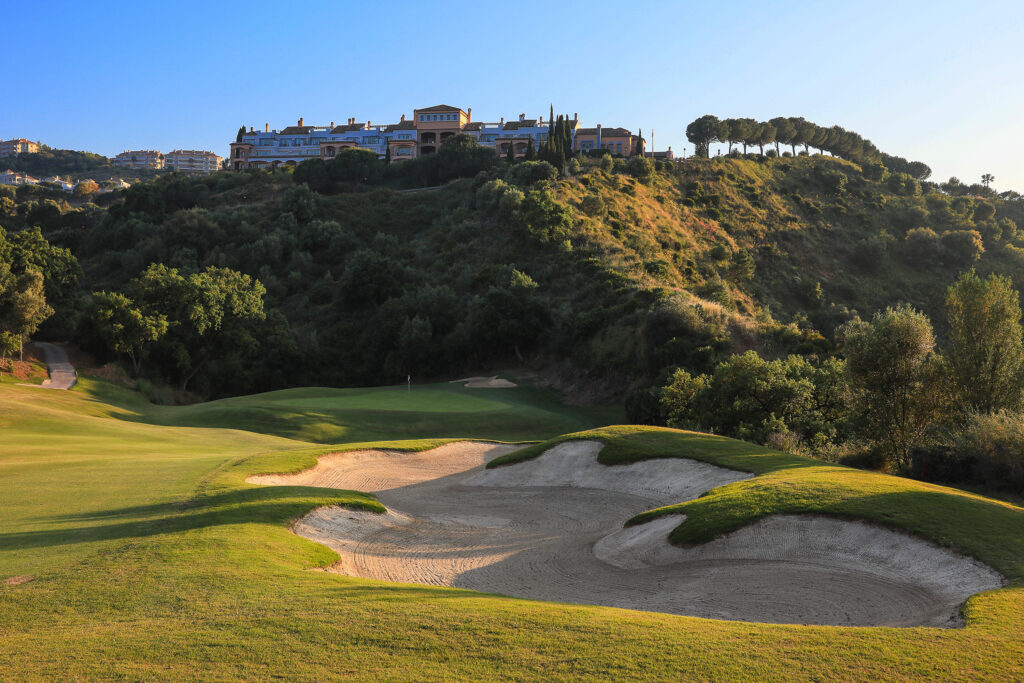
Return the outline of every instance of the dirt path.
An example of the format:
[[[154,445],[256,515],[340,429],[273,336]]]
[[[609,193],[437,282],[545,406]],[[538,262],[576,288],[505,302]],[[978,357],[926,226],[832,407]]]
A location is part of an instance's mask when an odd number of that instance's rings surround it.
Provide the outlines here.
[[[695,549],[679,549],[667,543],[668,532],[682,520],[675,516],[624,530],[623,522],[641,510],[694,498],[709,489],[751,476],[686,459],[660,459],[609,468],[596,462],[599,442],[566,442],[531,461],[488,471],[485,462],[516,447],[463,442],[422,453],[367,451],[324,457],[315,468],[299,474],[253,477],[253,483],[314,485],[374,491],[390,512],[380,515],[332,507],[317,510],[296,523],[295,532],[334,548],[342,557],[334,569],[349,575],[401,582],[451,586],[541,600],[603,605],[715,618],[765,622],[849,625],[958,625],[958,607],[970,594],[1001,586],[1001,577],[983,565],[912,537],[860,523],[800,516],[772,517]]]
[[[77,374],[64,349],[51,343],[41,342],[36,342],[35,345],[42,350],[49,372],[50,377],[42,383],[41,387],[64,390],[70,389],[77,381]]]

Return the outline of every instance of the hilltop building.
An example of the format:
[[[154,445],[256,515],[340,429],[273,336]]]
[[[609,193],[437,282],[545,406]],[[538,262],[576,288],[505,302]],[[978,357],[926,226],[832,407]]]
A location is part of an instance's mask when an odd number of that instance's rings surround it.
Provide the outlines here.
[[[213,152],[202,150],[175,150],[166,154],[153,150],[123,151],[111,160],[113,165],[124,168],[157,170],[166,169],[191,173],[210,173],[219,170],[222,158]]]
[[[164,168],[172,169],[176,171],[194,173],[210,173],[219,170],[223,158],[210,151],[192,150],[175,150],[163,155]]]
[[[23,138],[0,141],[0,158],[11,157],[24,153],[38,153],[40,148],[39,144]]]
[[[119,167],[137,169],[153,169],[157,170],[164,168],[164,156],[161,152],[154,150],[138,150],[130,151],[126,150],[115,157],[111,160],[113,165]]]
[[[230,167],[235,170],[293,165],[312,158],[331,159],[344,149],[356,147],[375,151],[381,159],[389,153],[393,161],[405,160],[437,152],[443,142],[454,135],[465,134],[473,136],[481,146],[493,148],[499,155],[507,155],[510,145],[516,157],[524,156],[531,139],[536,150],[547,138],[551,121],[545,121],[543,116],[527,120],[525,113],[507,122],[502,118],[496,122],[472,121],[472,108],[466,110],[448,105],[438,105],[414,110],[411,120],[402,115],[398,123],[378,124],[358,122],[350,117],[344,125],[306,126],[302,117],[296,125],[272,131],[267,123],[261,132],[251,127],[230,144]],[[569,120],[575,151],[607,150],[612,154],[629,156],[642,149],[642,139],[623,128],[602,129],[600,125],[593,129],[581,129],[578,115]]]

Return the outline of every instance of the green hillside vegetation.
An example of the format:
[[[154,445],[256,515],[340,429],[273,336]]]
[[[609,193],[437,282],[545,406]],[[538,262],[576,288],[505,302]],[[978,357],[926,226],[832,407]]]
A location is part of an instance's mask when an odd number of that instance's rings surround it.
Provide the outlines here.
[[[76,180],[88,178],[99,182],[114,178],[137,179],[151,179],[159,175],[160,171],[148,169],[135,169],[118,167],[113,165],[110,158],[90,152],[52,148],[42,144],[38,153],[23,153],[4,159],[0,164],[5,169],[26,173],[35,177],[70,176]]]
[[[67,248],[83,269],[74,294],[48,304],[55,310],[38,334],[75,339],[99,356],[124,361],[134,374],[210,398],[308,385],[367,386],[449,379],[488,368],[530,367],[586,400],[623,401],[630,422],[693,427],[813,455],[959,482],[1000,483],[1024,491],[1024,447],[1011,439],[1000,445],[998,463],[991,467],[969,426],[1005,410],[1004,422],[1024,436],[1020,392],[990,407],[962,401],[966,385],[988,371],[984,356],[1000,345],[1021,346],[1016,331],[984,348],[958,344],[947,289],[972,277],[1003,293],[980,305],[974,321],[996,314],[1020,329],[1015,285],[1024,275],[1021,195],[957,181],[928,182],[928,166],[882,153],[856,133],[787,119],[762,122],[700,118],[703,141],[725,140],[738,146],[726,157],[669,163],[644,158],[566,157],[562,135],[534,153],[554,161],[505,161],[465,136],[454,136],[436,155],[385,165],[365,150],[346,150],[329,164],[317,159],[277,172],[222,173],[197,179],[171,174],[119,194],[108,207],[61,205],[47,199],[8,202],[12,235],[32,234],[38,249]],[[852,338],[866,342],[891,319],[921,337],[908,358],[917,373],[872,378],[847,363]],[[922,397],[882,414],[871,399],[891,395]],[[764,385],[758,406],[738,405],[735,400]],[[1022,370],[1019,353],[999,370],[1012,379]],[[740,154],[741,145],[757,145],[758,153]],[[42,269],[44,283],[62,274]],[[889,419],[906,408],[909,419]]]
[[[297,471],[314,464],[316,455],[366,446],[352,443],[321,445],[232,429],[185,425],[200,412],[179,412],[181,426],[152,425],[148,414],[172,410],[149,405],[122,389],[85,380],[75,391],[57,393],[0,384],[0,483],[7,494],[0,499],[0,656],[6,677],[23,680],[92,678],[166,680],[381,678],[520,680],[541,679],[582,680],[696,678],[755,680],[796,677],[831,680],[1016,679],[1024,675],[1024,640],[1019,615],[1024,608],[1024,508],[932,485],[830,465],[715,436],[643,427],[614,427],[570,436],[605,440],[607,456],[618,462],[679,455],[760,474],[688,503],[678,540],[694,542],[776,511],[841,514],[910,530],[978,558],[1003,572],[1011,586],[969,599],[963,629],[805,627],[718,621],[615,609],[536,602],[461,591],[357,579],[315,570],[334,562],[336,554],[287,530],[291,521],[320,505],[341,504],[357,509],[380,510],[372,496],[350,491],[245,484],[248,474]],[[466,390],[458,405],[451,403],[447,432],[461,427],[498,438],[506,431],[507,413],[490,411],[495,390]],[[251,420],[252,402],[283,399],[275,396],[221,403],[223,423],[241,425]],[[442,442],[428,438],[370,446],[419,450]],[[392,424],[395,436],[411,436],[404,412],[396,412]],[[543,440],[556,434],[539,429],[516,436]],[[297,401],[324,400],[323,393],[312,392]],[[477,421],[481,413],[492,414],[490,427]]]

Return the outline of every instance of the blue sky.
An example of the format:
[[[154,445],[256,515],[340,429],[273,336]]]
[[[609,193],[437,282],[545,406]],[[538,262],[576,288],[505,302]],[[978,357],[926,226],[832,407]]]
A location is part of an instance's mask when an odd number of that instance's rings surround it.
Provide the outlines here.
[[[551,101],[561,113],[579,112],[584,124],[641,128],[658,149],[687,147],[684,126],[701,114],[756,117],[801,116],[823,125],[838,124],[865,135],[884,151],[929,163],[936,178],[977,182],[983,172],[994,173],[996,188],[1024,191],[1024,134],[1019,123],[1024,115],[1024,4],[1011,2],[783,2],[560,2],[556,3],[416,2],[186,2],[72,2],[18,3],[4,9],[4,41],[8,80],[0,107],[0,139],[25,136],[55,146],[112,155],[124,149],[210,148],[223,155],[240,124],[280,128],[303,116],[309,125],[356,119],[390,123],[416,107],[444,103],[473,109],[474,120],[546,115]]]

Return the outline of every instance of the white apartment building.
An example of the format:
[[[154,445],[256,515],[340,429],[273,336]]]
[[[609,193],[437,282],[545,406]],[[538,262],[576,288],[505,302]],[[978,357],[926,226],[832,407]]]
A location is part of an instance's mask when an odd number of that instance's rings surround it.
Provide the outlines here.
[[[197,173],[211,173],[219,170],[222,158],[211,151],[193,150],[175,150],[164,155],[164,168],[182,172]]]

